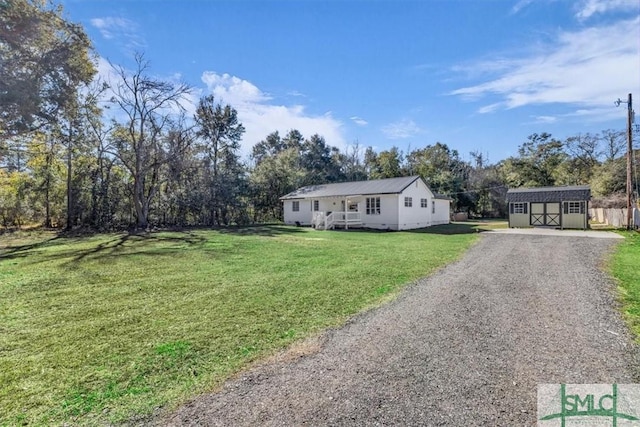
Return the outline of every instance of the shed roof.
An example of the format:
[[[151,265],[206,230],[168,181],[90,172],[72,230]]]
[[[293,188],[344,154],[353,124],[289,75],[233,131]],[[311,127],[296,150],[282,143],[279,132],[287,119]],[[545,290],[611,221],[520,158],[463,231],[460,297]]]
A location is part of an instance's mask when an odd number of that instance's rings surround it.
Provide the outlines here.
[[[393,178],[365,181],[359,181],[329,184],[313,185],[300,188],[280,198],[281,200],[294,199],[349,196],[362,195],[385,194],[396,194],[400,193],[415,181],[422,178],[418,176]]]
[[[508,202],[553,202],[590,200],[590,187],[587,185],[581,185],[579,186],[540,187],[508,189],[506,197]]]

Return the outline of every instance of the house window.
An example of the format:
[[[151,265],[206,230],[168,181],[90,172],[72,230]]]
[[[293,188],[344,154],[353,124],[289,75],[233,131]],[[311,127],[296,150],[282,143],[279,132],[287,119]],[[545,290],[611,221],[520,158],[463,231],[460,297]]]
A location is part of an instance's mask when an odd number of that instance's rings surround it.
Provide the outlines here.
[[[523,202],[515,202],[510,204],[510,213],[513,214],[526,214],[527,212],[527,203]]]
[[[432,214],[435,214],[436,209],[435,206],[435,201],[432,201]]]
[[[358,204],[356,203],[350,203],[348,206],[348,211],[353,211],[357,212],[358,210]]]
[[[317,212],[315,211],[319,211],[319,201],[317,200],[313,200],[312,203],[312,211]]]
[[[380,197],[370,197],[366,198],[366,214],[369,215],[378,215],[381,213],[380,204]]]
[[[419,199],[421,200],[421,208],[428,208],[428,199],[424,198]]]
[[[412,197],[405,197],[404,200],[404,206],[407,207],[412,207]]]
[[[299,212],[300,208],[300,202],[298,201],[293,201],[292,204],[292,211],[295,212]]]
[[[584,214],[584,202],[576,201],[572,202],[565,202],[564,205],[564,213],[567,214]]]

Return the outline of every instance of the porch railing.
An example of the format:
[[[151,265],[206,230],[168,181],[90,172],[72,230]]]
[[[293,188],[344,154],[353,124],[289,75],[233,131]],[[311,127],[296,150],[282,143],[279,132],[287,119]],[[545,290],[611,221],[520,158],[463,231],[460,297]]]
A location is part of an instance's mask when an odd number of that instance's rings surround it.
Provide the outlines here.
[[[332,212],[327,215],[325,212],[314,212],[312,222],[315,228],[326,230],[335,228],[335,226],[343,226],[347,228],[351,225],[361,225],[362,223],[360,212]]]

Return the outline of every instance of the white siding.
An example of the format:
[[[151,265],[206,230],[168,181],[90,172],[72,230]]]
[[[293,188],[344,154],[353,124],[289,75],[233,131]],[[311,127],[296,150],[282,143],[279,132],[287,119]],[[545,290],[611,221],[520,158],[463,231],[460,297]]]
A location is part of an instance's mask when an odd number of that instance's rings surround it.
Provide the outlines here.
[[[385,229],[398,230],[398,209],[397,204],[398,196],[394,194],[395,195],[378,195],[364,196],[360,206],[361,206],[361,215],[363,226],[364,227],[379,229]],[[366,210],[366,197],[380,197],[380,215],[367,215]]]
[[[397,229],[402,230],[421,228],[426,227],[431,225],[431,202],[433,199],[433,194],[419,178],[403,191],[398,198],[399,222]],[[411,197],[412,201],[412,207],[405,207],[405,197]],[[427,208],[421,207],[421,199],[427,198]]]
[[[450,200],[442,199],[434,199],[435,203],[435,212],[431,218],[431,225],[449,224],[450,220]],[[431,213],[431,205],[429,209]]]
[[[335,208],[335,206],[332,206],[332,200],[330,199],[323,198],[320,198],[316,199],[310,199],[305,201],[305,203],[309,203],[310,209],[315,200],[319,201],[318,202],[318,207],[319,207],[318,211],[327,213],[331,211],[340,210]]]
[[[311,210],[311,206],[309,200],[295,200],[295,201],[299,202],[299,211],[294,213],[293,208],[293,204],[294,200],[289,200],[284,200],[283,204],[284,216],[284,220],[285,224],[294,225],[298,222],[302,225],[310,225],[312,217]]]

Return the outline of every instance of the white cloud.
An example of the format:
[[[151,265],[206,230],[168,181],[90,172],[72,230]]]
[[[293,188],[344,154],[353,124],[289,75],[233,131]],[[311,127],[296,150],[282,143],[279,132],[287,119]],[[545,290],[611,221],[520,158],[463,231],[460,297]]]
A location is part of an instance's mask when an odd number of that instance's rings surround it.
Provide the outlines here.
[[[476,78],[484,75],[488,73],[498,73],[510,70],[513,66],[513,60],[502,58],[497,58],[495,57],[488,60],[476,61],[470,64],[455,65],[451,67],[451,71],[464,74],[469,78]]]
[[[101,34],[104,38],[109,40],[114,38],[115,32],[124,30],[131,25],[130,21],[124,18],[108,17],[102,18],[95,18],[90,20],[91,24],[99,30]]]
[[[558,119],[557,117],[553,116],[535,116],[534,119],[534,123],[539,124],[548,124],[555,123]]]
[[[306,96],[304,93],[297,91],[294,90],[289,92],[288,91],[287,95],[293,97],[301,97],[306,98]]]
[[[361,118],[357,116],[353,116],[349,118],[356,124],[360,126],[364,126],[368,125],[368,122],[362,118]]]
[[[592,123],[605,122],[618,119],[622,127],[625,122],[626,124],[627,110],[622,106],[619,108],[615,108],[612,101],[610,105],[602,108],[578,109],[572,112],[566,114],[563,116],[570,119],[574,119],[582,121],[588,121]]]
[[[128,50],[140,50],[146,47],[146,43],[140,34],[138,25],[134,21],[121,17],[102,17],[100,18],[94,18],[90,20],[91,24],[96,28],[105,39],[119,42]]]
[[[576,19],[583,21],[597,14],[603,14],[608,12],[621,11],[638,11],[638,4],[637,0],[582,0],[578,5],[578,11],[576,14]]]
[[[241,105],[262,103],[271,99],[271,97],[264,93],[254,85],[248,81],[225,73],[221,75],[210,71],[205,71],[201,78],[213,95],[220,101],[231,105],[236,109]]]
[[[587,28],[576,32],[561,32],[557,35],[555,44],[536,51],[532,56],[513,59],[500,59],[499,66],[490,66],[483,70],[484,61],[472,66],[477,74],[479,69],[492,76],[488,81],[455,90],[450,94],[460,96],[468,100],[476,100],[489,97],[494,101],[479,108],[478,113],[489,113],[497,110],[521,107],[529,105],[558,103],[575,105],[579,108],[587,110],[611,104],[613,99],[639,89],[637,77],[640,73],[640,49],[636,37],[640,18],[620,21],[607,26]]]
[[[328,144],[343,149],[347,146],[342,131],[342,123],[333,117],[330,111],[322,115],[313,115],[306,112],[304,105],[278,105],[273,102],[273,97],[265,93],[249,81],[227,74],[219,74],[209,71],[202,73],[202,80],[206,85],[209,92],[213,94],[217,101],[230,105],[237,110],[239,119],[247,130],[243,136],[242,151],[244,155],[249,154],[253,145],[262,140],[269,134],[277,130],[282,135],[292,129],[298,129],[306,138],[316,133],[323,136]]]
[[[514,5],[511,11],[512,14],[516,14],[521,10],[526,7],[534,1],[532,0],[520,0]]]
[[[412,137],[421,132],[421,130],[413,120],[403,119],[404,120],[397,121],[384,126],[381,130],[385,136],[389,139],[404,139]]]
[[[498,110],[499,109],[505,105],[504,103],[493,103],[495,104],[490,104],[482,107],[478,109],[478,113],[482,114],[491,113]]]

